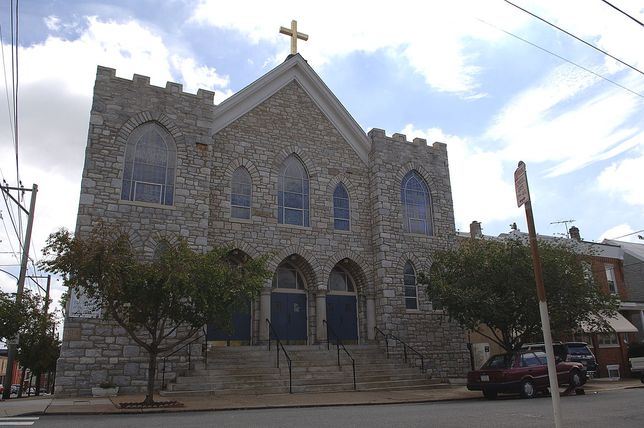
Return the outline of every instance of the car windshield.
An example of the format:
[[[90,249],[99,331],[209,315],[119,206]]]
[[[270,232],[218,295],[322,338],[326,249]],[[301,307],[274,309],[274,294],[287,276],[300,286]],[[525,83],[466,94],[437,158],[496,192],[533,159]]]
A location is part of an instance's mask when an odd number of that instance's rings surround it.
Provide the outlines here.
[[[585,345],[568,345],[568,353],[571,355],[590,355],[591,353],[587,346]]]
[[[513,354],[499,354],[501,355],[496,355],[490,358],[482,368],[494,369],[503,368],[503,369],[511,367],[514,358]]]

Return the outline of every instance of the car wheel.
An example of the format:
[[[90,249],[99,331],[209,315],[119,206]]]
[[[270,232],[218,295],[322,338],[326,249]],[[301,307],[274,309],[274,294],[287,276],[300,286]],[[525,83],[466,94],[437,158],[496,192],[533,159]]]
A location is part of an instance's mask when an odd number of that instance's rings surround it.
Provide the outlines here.
[[[583,384],[582,376],[579,370],[572,370],[570,373],[569,383],[570,389],[575,389],[582,386]]]
[[[533,398],[536,396],[537,392],[533,382],[529,380],[524,380],[521,384],[521,396],[524,398],[529,398],[527,399]]]
[[[483,395],[486,399],[491,400],[493,400],[497,398],[497,391],[489,390],[487,389],[483,389]]]

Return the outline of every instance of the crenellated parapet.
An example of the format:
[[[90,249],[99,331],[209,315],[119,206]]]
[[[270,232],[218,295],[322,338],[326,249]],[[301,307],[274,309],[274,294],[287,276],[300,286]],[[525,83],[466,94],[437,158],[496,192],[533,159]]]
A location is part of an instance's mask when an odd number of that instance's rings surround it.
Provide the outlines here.
[[[183,91],[183,85],[175,82],[167,82],[165,88],[159,86],[151,85],[149,76],[134,74],[131,80],[126,78],[116,77],[116,70],[112,68],[101,66],[97,66],[97,84],[109,85],[114,84],[119,85],[130,84],[134,87],[149,87],[154,90],[163,90],[169,94],[179,95],[201,100],[206,104],[213,105],[215,92],[203,89],[198,89],[197,93],[193,94]]]

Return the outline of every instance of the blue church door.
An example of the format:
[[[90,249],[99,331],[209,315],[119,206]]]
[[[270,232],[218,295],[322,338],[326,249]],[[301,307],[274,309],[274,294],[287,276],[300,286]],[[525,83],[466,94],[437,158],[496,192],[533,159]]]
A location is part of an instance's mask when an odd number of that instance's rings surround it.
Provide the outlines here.
[[[307,338],[307,317],[306,294],[302,293],[291,293],[273,292],[271,295],[271,323],[280,340],[288,344],[306,344]],[[271,330],[271,337],[275,336]]]
[[[341,295],[327,294],[326,299],[327,317],[327,321],[329,325],[342,341],[349,343],[357,343],[358,339],[356,295]],[[329,339],[333,341],[335,337],[329,333]]]
[[[207,324],[207,340],[210,341],[220,342],[219,345],[225,345],[229,346],[234,345],[249,345],[251,338],[251,304],[249,301],[244,309],[234,312],[231,321],[232,325],[232,330],[228,330],[221,328],[214,324]]]

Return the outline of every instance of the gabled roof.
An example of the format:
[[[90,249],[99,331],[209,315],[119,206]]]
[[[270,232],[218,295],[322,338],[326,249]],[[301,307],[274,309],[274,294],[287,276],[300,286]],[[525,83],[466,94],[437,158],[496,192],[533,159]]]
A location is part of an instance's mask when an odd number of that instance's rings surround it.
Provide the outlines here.
[[[213,134],[218,132],[267,99],[289,83],[294,80],[301,86],[328,119],[364,162],[367,163],[371,145],[370,141],[365,132],[358,124],[321,79],[299,53],[290,57],[286,61],[243,89],[224,101],[216,107],[212,129]]]
[[[605,239],[603,242],[619,246],[623,249],[624,253],[628,254],[640,260],[644,261],[644,244],[640,244],[631,242],[612,240]]]

